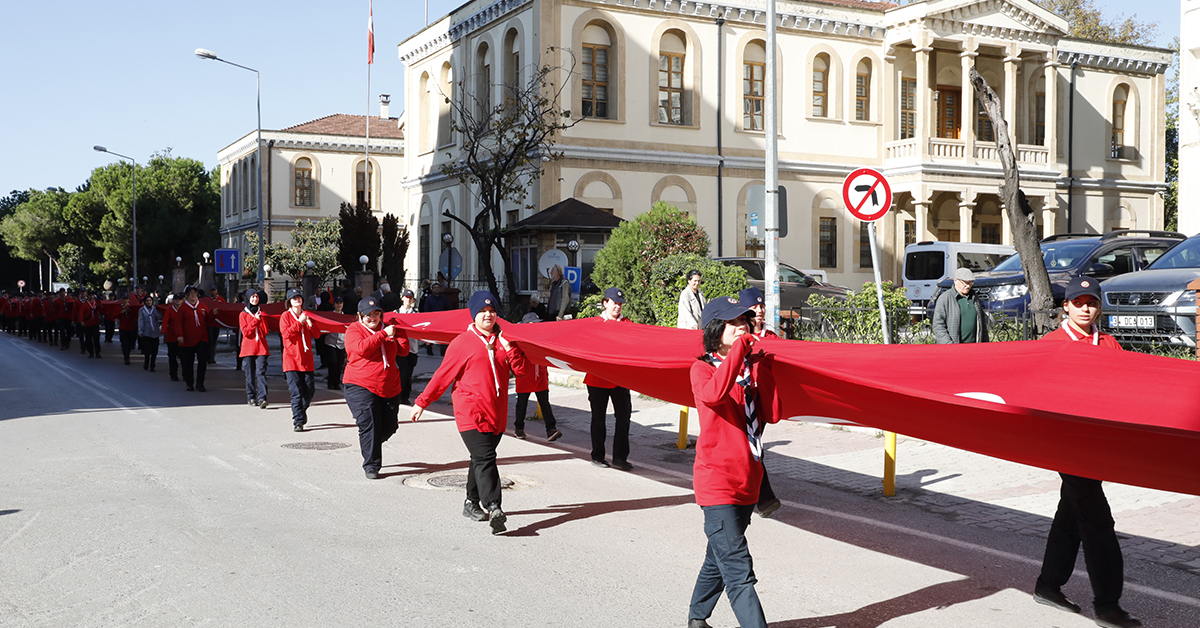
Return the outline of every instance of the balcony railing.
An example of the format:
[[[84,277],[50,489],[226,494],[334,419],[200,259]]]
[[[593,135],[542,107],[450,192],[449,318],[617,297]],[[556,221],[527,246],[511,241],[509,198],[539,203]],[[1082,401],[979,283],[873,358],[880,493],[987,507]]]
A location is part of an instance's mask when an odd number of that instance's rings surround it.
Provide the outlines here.
[[[960,140],[940,138],[930,138],[928,154],[932,160],[964,160],[966,153],[965,141]],[[885,143],[885,160],[920,158],[917,138],[912,138]],[[1047,147],[1032,145],[1016,145],[1018,163],[1045,165],[1049,164],[1049,151]],[[998,152],[996,142],[974,142],[973,147],[973,158],[978,161],[998,161]]]
[[[935,158],[963,159],[965,151],[965,146],[964,142],[960,140],[936,138],[930,138],[930,155]]]
[[[885,159],[900,159],[917,157],[919,152],[917,148],[917,140],[912,138],[885,143]]]

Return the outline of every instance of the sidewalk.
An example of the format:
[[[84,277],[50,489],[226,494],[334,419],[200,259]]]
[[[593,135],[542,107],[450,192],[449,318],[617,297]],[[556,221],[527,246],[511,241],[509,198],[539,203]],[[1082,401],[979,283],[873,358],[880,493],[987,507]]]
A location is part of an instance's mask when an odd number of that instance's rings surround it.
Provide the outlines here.
[[[1045,539],[1057,505],[1060,480],[1057,473],[902,436],[898,437],[896,497],[882,496],[883,435],[870,429],[789,422],[768,426],[763,439],[769,453],[765,458],[774,489],[783,498],[803,503],[806,486],[815,485],[874,499],[882,503],[911,505],[957,524]],[[1200,576],[1200,497],[1110,483],[1105,485],[1126,560],[1150,561]],[[659,467],[690,476],[699,422],[693,409],[688,420],[689,449],[677,450],[679,407],[634,393],[630,460],[637,473],[650,473],[640,465]],[[582,373],[550,367],[550,399],[563,439],[547,444],[538,420],[527,419],[528,441],[588,458],[590,447],[590,411]],[[437,349],[431,357],[421,348],[415,372],[415,390],[420,391],[442,361]],[[220,366],[232,368],[235,355],[230,347],[221,344],[216,355]],[[268,375],[282,379],[278,347],[273,345]],[[441,412],[451,412],[449,391],[440,399]],[[324,370],[317,370],[318,388],[323,389]],[[510,390],[510,424],[516,395]]]

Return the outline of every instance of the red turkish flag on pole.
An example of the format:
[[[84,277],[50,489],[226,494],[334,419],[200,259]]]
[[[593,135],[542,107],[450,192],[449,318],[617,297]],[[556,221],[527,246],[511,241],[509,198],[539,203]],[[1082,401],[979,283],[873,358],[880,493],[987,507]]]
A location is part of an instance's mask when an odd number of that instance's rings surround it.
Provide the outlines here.
[[[368,63],[369,65],[373,64],[373,57],[375,49],[373,26],[373,2],[369,2],[368,35]]]

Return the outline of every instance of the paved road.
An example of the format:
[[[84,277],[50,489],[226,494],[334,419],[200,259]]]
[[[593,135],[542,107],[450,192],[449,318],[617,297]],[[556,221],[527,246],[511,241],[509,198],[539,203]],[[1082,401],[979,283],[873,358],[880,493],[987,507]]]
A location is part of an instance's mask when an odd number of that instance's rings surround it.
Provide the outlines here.
[[[272,380],[274,406],[266,411],[245,406],[240,374],[224,366],[210,370],[208,393],[186,393],[162,371],[151,375],[113,358],[115,344],[99,362],[0,334],[0,626],[338,626],[367,623],[398,626],[683,626],[692,583],[705,551],[700,512],[689,495],[691,452],[672,449],[675,409],[647,399],[635,400],[634,473],[596,469],[586,462],[586,392],[557,385],[551,394],[567,436],[555,444],[506,438],[500,447],[502,472],[514,485],[504,493],[511,531],[501,538],[460,516],[461,490],[430,487],[453,482],[465,467],[465,450],[443,405],[419,424],[405,424],[384,450],[385,479],[367,482],[362,475],[355,431],[339,394],[319,391],[306,434],[292,433],[283,380]],[[889,500],[874,490],[879,441],[869,435],[796,424],[771,428],[769,462],[786,505],[774,520],[756,519],[748,532],[768,618],[776,628],[966,626],[1091,626],[1091,620],[1035,605],[1028,596],[1044,541],[1033,530],[986,527],[962,517],[973,509],[990,522],[1006,507],[1021,526],[1046,515],[1019,509],[1021,496],[997,484],[992,497],[982,494],[999,461],[965,459],[913,441],[901,445],[901,495]],[[1129,559],[1126,605],[1151,626],[1194,627],[1200,614],[1200,577],[1183,562]],[[1160,533],[1146,531],[1130,537],[1180,551],[1196,529],[1176,521]],[[1080,572],[1066,590],[1079,602],[1089,600],[1086,576]],[[715,627],[735,625],[724,602],[711,621]],[[1174,513],[1195,498],[1163,499],[1157,507]],[[438,362],[423,355],[419,368],[426,372]]]

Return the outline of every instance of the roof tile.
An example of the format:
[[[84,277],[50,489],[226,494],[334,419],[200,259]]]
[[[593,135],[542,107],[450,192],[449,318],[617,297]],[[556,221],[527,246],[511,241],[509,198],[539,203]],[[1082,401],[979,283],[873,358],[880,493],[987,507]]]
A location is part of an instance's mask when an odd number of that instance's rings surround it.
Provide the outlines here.
[[[364,121],[368,117],[361,115],[333,114],[324,117],[282,129],[287,132],[350,136],[351,137],[365,137],[366,127]],[[398,120],[394,118],[385,119],[377,117],[370,117],[370,134],[372,138],[404,139],[403,131],[398,126]]]

